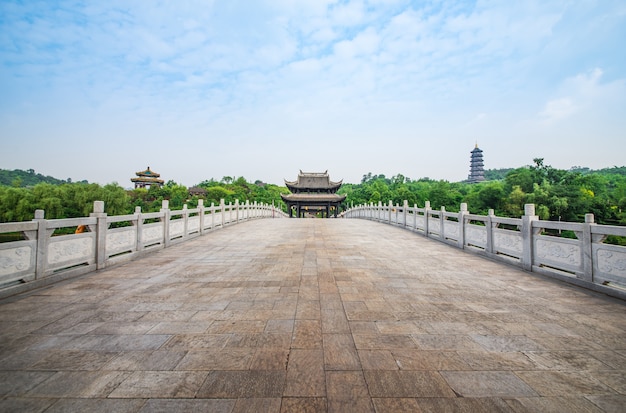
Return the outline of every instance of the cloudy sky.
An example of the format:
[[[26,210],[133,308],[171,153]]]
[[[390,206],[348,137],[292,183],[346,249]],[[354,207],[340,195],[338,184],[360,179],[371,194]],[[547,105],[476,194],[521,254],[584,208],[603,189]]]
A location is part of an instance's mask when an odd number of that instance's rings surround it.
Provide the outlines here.
[[[588,166],[595,169],[626,164],[626,4],[623,0],[425,1],[387,0],[113,0],[101,1],[59,0],[0,1],[0,169],[29,169],[59,178],[130,186],[133,175],[149,166],[164,178],[190,187],[206,179],[233,176],[279,184],[296,177],[298,171],[329,171],[332,179],[358,183],[364,174],[404,175],[414,179],[422,177],[459,181],[467,178],[471,151],[478,142],[488,169],[528,165],[538,156],[554,167]]]

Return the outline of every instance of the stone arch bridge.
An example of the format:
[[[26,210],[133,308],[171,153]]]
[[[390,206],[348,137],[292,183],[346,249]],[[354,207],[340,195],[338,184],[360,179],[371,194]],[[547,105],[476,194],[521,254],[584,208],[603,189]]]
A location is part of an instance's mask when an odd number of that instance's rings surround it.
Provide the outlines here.
[[[166,204],[160,213],[107,217],[97,202],[92,217],[46,221],[40,212],[34,222],[0,224],[0,232],[24,232],[26,239],[0,244],[0,266],[5,298],[0,301],[0,411],[104,411],[127,412],[176,411],[254,412],[438,412],[442,411],[527,412],[551,411],[617,412],[626,404],[626,310],[621,292],[620,247],[604,245],[601,235],[622,231],[591,223],[565,224],[580,237],[564,242],[536,229],[554,225],[536,220],[530,206],[521,220],[457,213],[395,205],[370,205],[352,209],[341,219],[257,219],[283,217],[279,212],[266,205],[224,205],[170,212]],[[52,236],[57,228],[71,228],[85,225],[86,232]],[[536,250],[543,245],[550,253]]]

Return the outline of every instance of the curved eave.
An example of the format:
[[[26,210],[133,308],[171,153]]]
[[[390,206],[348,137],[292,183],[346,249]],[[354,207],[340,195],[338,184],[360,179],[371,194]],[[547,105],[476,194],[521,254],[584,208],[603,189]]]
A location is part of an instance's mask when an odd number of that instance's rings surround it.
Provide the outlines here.
[[[296,194],[281,194],[281,198],[286,202],[300,202],[305,203],[310,202],[314,203],[317,202],[325,203],[326,202],[343,202],[346,198],[346,194],[338,195],[340,194],[308,194],[298,193]]]
[[[154,183],[158,183],[163,184],[164,182],[165,181],[160,179],[154,178],[142,177],[139,177],[135,178],[131,178],[131,182],[139,182]]]

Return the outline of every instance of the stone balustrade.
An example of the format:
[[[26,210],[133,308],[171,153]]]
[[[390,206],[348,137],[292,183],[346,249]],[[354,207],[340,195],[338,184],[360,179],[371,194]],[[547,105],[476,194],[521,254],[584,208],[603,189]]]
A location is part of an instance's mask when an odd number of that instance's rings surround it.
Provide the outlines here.
[[[594,214],[586,214],[584,223],[560,222],[540,220],[535,214],[534,204],[525,204],[525,215],[520,218],[497,217],[491,209],[487,216],[468,213],[467,204],[460,204],[460,212],[447,212],[443,206],[440,210],[432,210],[428,201],[424,208],[409,207],[407,201],[400,205],[393,205],[391,201],[386,205],[381,203],[357,206],[344,212],[341,217],[368,219],[399,226],[468,251],[513,264],[525,270],[539,273],[626,300],[626,247],[604,243],[608,235],[626,237],[626,227],[594,224]],[[557,236],[564,231],[573,234],[575,238]]]
[[[4,297],[124,262],[151,251],[169,246],[223,227],[243,221],[260,218],[277,218],[287,216],[280,209],[271,205],[252,203],[241,204],[237,201],[226,205],[223,200],[219,205],[204,206],[201,199],[197,208],[188,209],[186,204],[182,210],[170,210],[167,199],[159,212],[142,213],[139,206],[132,215],[108,216],[104,211],[104,201],[96,201],[89,217],[50,220],[45,219],[43,210],[36,210],[34,221],[7,223],[0,223],[0,234],[12,233],[23,239],[0,243],[0,297]]]

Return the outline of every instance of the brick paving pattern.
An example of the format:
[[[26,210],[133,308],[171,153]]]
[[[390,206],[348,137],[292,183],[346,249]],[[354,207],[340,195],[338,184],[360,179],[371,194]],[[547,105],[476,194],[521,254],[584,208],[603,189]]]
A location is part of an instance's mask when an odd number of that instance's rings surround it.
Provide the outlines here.
[[[626,308],[623,302],[550,280],[450,247],[398,228],[361,220],[267,219],[235,225],[118,266],[0,302],[0,412],[14,412],[340,412],[626,412]]]

